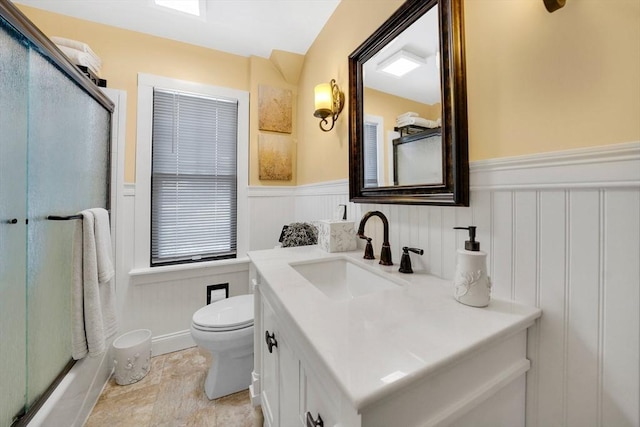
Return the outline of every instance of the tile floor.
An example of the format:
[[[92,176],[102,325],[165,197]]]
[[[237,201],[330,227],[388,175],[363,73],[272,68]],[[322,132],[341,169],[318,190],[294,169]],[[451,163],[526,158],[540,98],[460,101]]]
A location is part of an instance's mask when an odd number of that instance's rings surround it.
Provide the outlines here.
[[[210,401],[204,393],[203,385],[209,365],[209,355],[196,347],[187,350],[166,354],[152,358],[150,371],[145,378],[135,384],[124,386],[117,385],[113,377],[109,380],[84,427],[183,427],[255,427],[262,426],[262,419],[260,409],[251,406],[248,390]]]

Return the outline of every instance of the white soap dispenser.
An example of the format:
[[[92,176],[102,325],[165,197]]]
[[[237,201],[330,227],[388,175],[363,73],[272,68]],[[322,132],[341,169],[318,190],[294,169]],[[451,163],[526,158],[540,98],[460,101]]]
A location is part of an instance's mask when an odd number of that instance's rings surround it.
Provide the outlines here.
[[[488,305],[490,301],[491,282],[486,269],[486,253],[480,250],[480,242],[475,241],[476,226],[470,226],[468,227],[454,227],[454,229],[464,229],[469,231],[469,240],[465,241],[465,250],[458,249],[457,263],[454,281],[454,296],[456,300],[466,305],[477,307],[484,307]]]

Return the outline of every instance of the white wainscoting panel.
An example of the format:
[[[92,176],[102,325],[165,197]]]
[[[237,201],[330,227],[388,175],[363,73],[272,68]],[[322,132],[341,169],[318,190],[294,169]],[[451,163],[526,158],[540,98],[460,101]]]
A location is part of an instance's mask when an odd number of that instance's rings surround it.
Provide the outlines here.
[[[252,201],[251,205],[260,209],[251,215],[263,225],[263,212],[273,209],[275,218],[269,220],[277,230],[263,236],[252,235],[252,242],[270,242],[287,220],[309,221],[331,217],[334,206],[348,204],[348,217],[358,223],[363,213],[373,210],[382,211],[390,221],[390,240],[394,262],[399,264],[402,245],[425,249],[423,257],[411,254],[414,270],[423,270],[450,280],[455,271],[456,249],[463,247],[468,232],[452,230],[454,226],[477,225],[481,249],[488,253],[488,267],[493,284],[492,295],[542,307],[543,315],[529,333],[528,356],[533,365],[527,375],[527,425],[542,427],[565,426],[638,426],[640,422],[640,188],[640,142],[593,148],[475,163],[471,165],[471,206],[467,208],[361,204],[348,203],[348,185],[346,180],[292,188],[286,195]],[[374,217],[367,224],[364,233],[373,238],[374,252],[379,254],[382,237],[381,221]]]
[[[332,219],[334,214],[334,209],[341,204],[347,206],[347,219],[351,221],[358,221],[361,215],[357,205],[349,203],[348,190],[348,180],[341,180],[317,184],[301,186],[296,187],[294,200],[295,216],[296,221],[309,221],[325,219]]]
[[[237,263],[223,263],[219,266],[193,268],[189,266],[179,273],[170,267],[159,267],[154,269],[134,270],[135,186],[131,184],[125,184],[122,199],[118,205],[118,224],[116,244],[116,259],[117,273],[116,288],[119,329],[119,334],[144,327],[152,331],[152,349],[154,355],[180,350],[194,345],[189,332],[190,324],[193,313],[206,304],[206,286],[212,284],[229,283],[229,296],[249,294],[248,260],[239,259]]]
[[[248,192],[249,200],[249,250],[269,249],[274,247],[279,244],[278,240],[283,226],[295,221],[294,193],[295,187],[250,187]]]
[[[398,266],[403,245],[425,249],[424,256],[411,255],[413,268],[451,280],[455,270],[456,248],[463,248],[468,232],[452,229],[456,226],[477,225],[481,249],[488,253],[488,268],[493,284],[492,295],[538,306],[544,313],[529,333],[528,356],[533,365],[527,375],[527,425],[535,427],[580,426],[640,426],[640,200],[640,142],[548,154],[474,163],[471,167],[471,206],[467,208],[365,204],[348,203],[348,180],[293,187],[249,187],[250,250],[265,249],[276,246],[282,226],[291,222],[331,218],[337,204],[347,204],[349,219],[358,224],[364,212],[380,210],[389,218],[393,260]],[[137,283],[128,276],[133,252],[133,240],[119,239],[118,243],[122,268],[118,288],[124,329],[152,326],[157,339],[183,338],[191,314],[199,304],[204,283],[191,279]],[[379,255],[382,238],[381,221],[373,216],[367,224],[364,233],[373,238],[374,250]],[[133,226],[133,202],[129,199],[120,204],[124,211],[118,232],[128,234]],[[248,275],[241,271],[234,277],[222,274],[204,279],[234,281],[233,292],[246,292]]]
[[[599,372],[600,378],[599,403],[601,424],[613,426],[631,424],[639,425],[639,413],[638,373],[640,338],[638,327],[640,320],[640,265],[640,196],[637,190],[610,190],[605,193],[602,212],[603,240],[601,244],[604,260],[604,268],[601,274],[601,288],[599,313],[601,317],[600,334],[600,360]]]

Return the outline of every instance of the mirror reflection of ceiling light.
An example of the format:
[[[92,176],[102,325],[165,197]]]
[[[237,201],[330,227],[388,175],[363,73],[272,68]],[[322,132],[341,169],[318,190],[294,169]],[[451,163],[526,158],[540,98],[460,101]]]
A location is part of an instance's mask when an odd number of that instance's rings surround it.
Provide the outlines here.
[[[404,50],[400,50],[383,61],[377,66],[377,70],[397,77],[401,77],[420,66],[426,63],[425,59]]]
[[[165,7],[171,9],[181,12],[197,16],[201,16],[200,0],[154,0],[154,3],[159,6]]]

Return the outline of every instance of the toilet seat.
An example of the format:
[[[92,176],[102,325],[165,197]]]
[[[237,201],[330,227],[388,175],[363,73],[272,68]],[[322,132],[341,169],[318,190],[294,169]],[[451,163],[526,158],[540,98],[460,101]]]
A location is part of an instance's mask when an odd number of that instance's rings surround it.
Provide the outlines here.
[[[195,312],[192,318],[193,327],[202,331],[220,332],[238,330],[253,326],[254,320],[254,312],[253,295],[242,295],[229,298],[212,303],[202,308]]]

